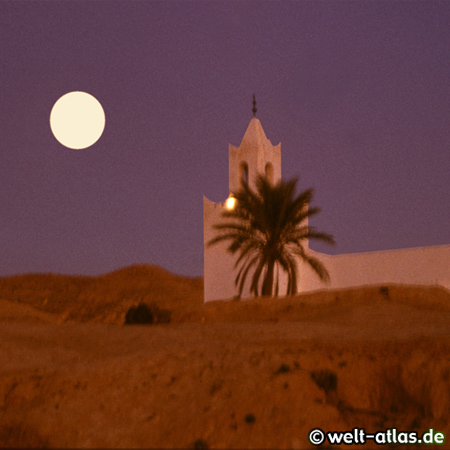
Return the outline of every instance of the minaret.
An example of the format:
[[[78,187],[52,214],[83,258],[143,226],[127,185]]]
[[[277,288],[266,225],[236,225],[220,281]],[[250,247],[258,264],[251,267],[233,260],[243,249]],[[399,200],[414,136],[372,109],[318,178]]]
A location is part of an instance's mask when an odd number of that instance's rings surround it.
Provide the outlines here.
[[[229,146],[229,189],[230,193],[240,190],[242,179],[248,180],[250,186],[254,189],[256,176],[263,173],[271,182],[278,182],[281,178],[281,143],[274,147],[267,138],[260,122],[255,116],[257,111],[255,97],[253,96],[253,117],[250,122],[239,147]],[[222,214],[226,203],[215,203],[204,197],[204,301],[223,299],[231,299],[238,293],[235,284],[236,271],[234,256],[227,251],[228,244],[221,243],[208,248],[207,243],[217,234],[214,225],[223,221]],[[243,291],[243,298],[248,297],[250,293]]]
[[[273,183],[278,182],[281,178],[281,143],[274,147],[268,138],[267,138],[260,122],[256,117],[251,120],[239,147],[235,147],[229,143],[229,189],[231,193],[239,190],[242,180],[248,180],[250,187],[255,188],[254,184],[257,174],[263,174]],[[255,96],[253,96],[253,107],[252,111],[255,116],[257,111],[256,106]]]

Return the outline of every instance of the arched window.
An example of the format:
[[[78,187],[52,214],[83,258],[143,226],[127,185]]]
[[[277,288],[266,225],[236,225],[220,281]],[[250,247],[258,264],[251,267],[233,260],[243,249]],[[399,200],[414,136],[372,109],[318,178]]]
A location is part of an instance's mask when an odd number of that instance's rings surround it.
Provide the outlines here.
[[[248,184],[248,164],[245,162],[241,162],[240,166],[239,167],[239,179],[241,183],[243,182],[247,182]]]
[[[265,167],[265,178],[271,183],[273,183],[273,167],[271,163],[267,163]]]

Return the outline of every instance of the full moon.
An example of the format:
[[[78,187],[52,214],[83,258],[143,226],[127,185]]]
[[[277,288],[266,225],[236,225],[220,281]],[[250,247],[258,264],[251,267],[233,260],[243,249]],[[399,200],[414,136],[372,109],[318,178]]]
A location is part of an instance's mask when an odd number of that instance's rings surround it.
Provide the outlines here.
[[[68,148],[77,150],[89,147],[99,140],[104,130],[105,124],[105,116],[104,111],[99,101],[94,97],[86,92],[75,91],[66,94],[59,98],[54,105],[51,111],[50,118],[50,127],[55,138],[63,145]]]

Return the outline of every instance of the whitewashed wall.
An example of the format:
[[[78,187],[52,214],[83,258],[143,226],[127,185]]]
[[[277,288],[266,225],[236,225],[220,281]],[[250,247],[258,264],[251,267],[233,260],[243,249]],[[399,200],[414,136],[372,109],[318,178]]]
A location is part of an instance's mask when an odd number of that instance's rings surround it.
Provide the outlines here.
[[[329,284],[322,283],[311,270],[303,264],[299,265],[300,280],[299,287],[300,291],[304,292],[327,288],[330,289],[389,283],[416,285],[439,285],[450,289],[450,245],[421,247],[350,254],[328,255],[310,250],[310,254],[321,260],[329,272],[331,280]]]
[[[221,214],[223,209],[223,204],[213,202],[203,196],[204,222],[204,302],[220,299],[232,299],[237,293],[234,282],[235,278],[234,261],[232,255],[227,252],[227,244],[222,242],[213,246],[208,247],[207,243],[217,235],[217,231],[213,229],[213,225],[222,222]]]

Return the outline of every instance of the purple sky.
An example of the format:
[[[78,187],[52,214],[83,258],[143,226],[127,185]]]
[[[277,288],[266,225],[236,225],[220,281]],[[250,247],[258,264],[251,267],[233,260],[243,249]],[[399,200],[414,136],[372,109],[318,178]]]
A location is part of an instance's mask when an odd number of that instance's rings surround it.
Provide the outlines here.
[[[281,141],[283,177],[300,176],[300,188],[315,187],[315,204],[323,209],[312,224],[336,237],[336,247],[312,246],[328,253],[345,253],[450,243],[450,1],[314,1],[223,1],[219,2],[87,1],[0,1],[0,276],[29,272],[99,274],[135,263],[156,264],[178,274],[199,275],[203,274],[203,195],[214,201],[224,201],[228,194],[228,143],[239,145],[252,115],[252,92],[257,94],[258,117],[273,145]],[[94,146],[77,152],[58,144],[49,127],[49,115],[54,102],[66,92],[87,91],[100,101],[106,113],[105,133]]]

